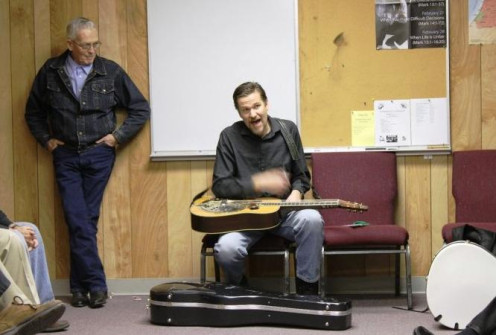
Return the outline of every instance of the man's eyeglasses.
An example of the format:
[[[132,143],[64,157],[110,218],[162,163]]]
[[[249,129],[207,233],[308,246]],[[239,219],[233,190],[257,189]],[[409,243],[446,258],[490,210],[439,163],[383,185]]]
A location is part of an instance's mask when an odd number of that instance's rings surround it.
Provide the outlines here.
[[[85,50],[89,50],[93,47],[95,50],[99,48],[102,44],[102,42],[98,41],[99,42],[89,43],[82,43],[82,44],[77,42],[73,40],[72,41],[72,42],[81,48]]]

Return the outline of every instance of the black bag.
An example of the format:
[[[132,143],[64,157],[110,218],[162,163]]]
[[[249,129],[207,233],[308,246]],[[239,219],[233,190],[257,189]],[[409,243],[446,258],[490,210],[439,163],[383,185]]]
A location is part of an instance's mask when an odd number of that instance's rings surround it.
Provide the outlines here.
[[[203,284],[183,282],[173,282],[157,285],[151,289],[149,306],[152,323],[160,325],[179,326],[235,326],[258,325],[280,325],[332,330],[343,330],[351,327],[351,301],[339,302],[334,299],[322,299],[317,296],[311,296],[272,294],[219,283],[207,283]]]
[[[469,224],[465,224],[465,225],[454,228],[452,232],[453,241],[462,240],[467,240],[477,244],[481,246],[496,256],[496,233],[485,229],[475,227]]]

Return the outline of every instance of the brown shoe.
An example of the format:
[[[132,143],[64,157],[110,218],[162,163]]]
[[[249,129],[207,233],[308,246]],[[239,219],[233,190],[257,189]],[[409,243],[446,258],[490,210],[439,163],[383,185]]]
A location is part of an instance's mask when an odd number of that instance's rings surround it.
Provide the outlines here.
[[[65,305],[60,300],[55,300],[39,305],[24,304],[22,300],[19,297],[15,297],[13,303],[2,311],[0,314],[0,335],[12,335],[16,334],[29,335],[35,334],[41,332],[49,326],[53,324],[61,317],[65,310]]]

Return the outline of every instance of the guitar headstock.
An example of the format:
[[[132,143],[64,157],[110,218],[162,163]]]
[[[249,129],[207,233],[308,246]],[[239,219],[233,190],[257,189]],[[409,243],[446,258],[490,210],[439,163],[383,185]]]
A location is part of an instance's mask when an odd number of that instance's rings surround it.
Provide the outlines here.
[[[368,210],[368,206],[365,205],[360,203],[342,200],[339,200],[339,207],[342,208],[348,209],[350,211],[354,212],[358,212],[360,213]]]

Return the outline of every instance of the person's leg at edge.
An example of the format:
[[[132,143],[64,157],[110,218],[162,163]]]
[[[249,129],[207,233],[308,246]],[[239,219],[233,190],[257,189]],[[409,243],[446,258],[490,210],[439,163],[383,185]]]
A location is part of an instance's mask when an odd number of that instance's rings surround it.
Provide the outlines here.
[[[53,300],[54,296],[50,279],[49,271],[46,258],[44,242],[40,232],[37,226],[28,222],[16,222],[17,225],[30,227],[34,230],[36,238],[38,242],[38,246],[28,252],[31,267],[40,299],[40,303],[44,303]],[[23,236],[20,232],[16,231],[19,238],[25,243],[25,240]]]
[[[0,334],[32,334],[45,331],[61,317],[65,310],[65,306],[61,301],[55,300],[39,305],[34,304],[15,283],[9,272],[2,262],[0,262]]]
[[[2,283],[6,283],[4,291],[0,295],[0,311],[1,311],[11,305],[15,297],[19,297],[26,303],[31,304],[32,302],[16,284],[14,279],[10,275],[7,269],[1,261],[0,263],[0,276],[2,280]]]
[[[472,329],[475,333],[479,335],[492,334],[496,334],[496,297],[494,297],[490,303],[478,314],[474,318],[468,325],[466,329]]]
[[[496,333],[496,296],[486,307],[469,322],[465,329],[455,335],[491,335]],[[413,334],[416,335],[432,335],[434,334],[422,326],[418,326],[420,327],[415,328]]]
[[[15,280],[16,285],[20,288],[29,301],[35,304],[39,304],[40,302],[38,293],[29,261],[29,256],[23,239],[19,239],[16,233],[10,230],[2,229],[0,232],[0,253],[1,257],[0,262],[5,269]]]

